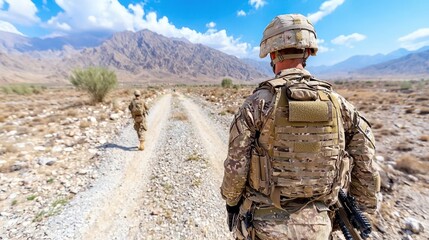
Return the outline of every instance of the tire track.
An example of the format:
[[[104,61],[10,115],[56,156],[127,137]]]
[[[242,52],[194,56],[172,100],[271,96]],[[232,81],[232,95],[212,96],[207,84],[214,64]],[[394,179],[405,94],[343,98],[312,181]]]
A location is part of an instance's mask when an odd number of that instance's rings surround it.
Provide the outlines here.
[[[199,106],[184,96],[180,94],[179,98],[183,106],[191,120],[193,125],[196,129],[200,136],[198,136],[203,143],[212,166],[216,172],[218,177],[218,180],[221,181],[223,174],[223,162],[227,155],[227,146],[221,138],[226,138],[229,136],[221,136],[214,130],[212,121],[206,116],[202,112]]]

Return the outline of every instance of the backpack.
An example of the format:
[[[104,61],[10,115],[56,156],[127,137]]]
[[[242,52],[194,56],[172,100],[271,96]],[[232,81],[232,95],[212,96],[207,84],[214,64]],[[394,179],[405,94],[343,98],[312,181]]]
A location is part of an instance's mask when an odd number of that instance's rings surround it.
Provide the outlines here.
[[[131,102],[130,106],[130,110],[133,117],[137,117],[146,115],[146,109],[143,102],[135,99]]]
[[[249,183],[251,187],[269,197],[277,208],[281,208],[281,197],[288,199],[294,199],[299,198],[325,202],[328,206],[337,202],[339,189],[343,187],[348,180],[347,176],[350,170],[350,161],[345,151],[344,130],[341,119],[340,102],[332,92],[331,87],[329,83],[313,79],[295,79],[291,80],[286,77],[272,80],[262,83],[258,88],[265,88],[275,93],[273,108],[270,112],[265,123],[260,132],[256,145],[265,146],[265,148],[258,147],[253,149],[250,165]]]

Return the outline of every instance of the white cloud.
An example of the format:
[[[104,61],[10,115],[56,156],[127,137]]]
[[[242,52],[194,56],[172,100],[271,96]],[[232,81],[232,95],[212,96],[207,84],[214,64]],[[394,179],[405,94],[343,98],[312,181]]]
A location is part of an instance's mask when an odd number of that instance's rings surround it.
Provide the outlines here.
[[[178,28],[170,22],[168,18],[165,16],[159,18],[155,12],[144,13],[143,4],[130,4],[126,7],[122,5],[116,0],[100,0],[96,1],[78,0],[71,1],[61,0],[56,0],[56,3],[64,10],[47,21],[48,26],[58,30],[72,32],[99,30],[123,31],[124,30],[137,31],[145,29],[161,34],[168,37],[183,38],[187,39],[193,43],[200,43],[237,57],[248,57],[251,45],[227,34],[226,30],[217,30],[209,26],[215,26],[214,22],[208,24],[209,29],[205,32],[198,32],[187,27]]]
[[[401,47],[405,48],[409,50],[416,50],[424,46],[425,46],[429,45],[429,28],[421,28],[407,35],[401,37],[397,40],[400,42]]]
[[[237,12],[237,16],[246,16],[247,15],[246,12],[242,11],[244,10],[240,10]]]
[[[356,33],[351,34],[346,36],[345,35],[341,35],[337,37],[330,41],[334,44],[340,45],[344,45],[351,48],[354,46],[352,45],[354,42],[358,42],[363,40],[366,39],[366,36],[362,34]]]
[[[257,9],[264,6],[264,4],[265,6],[267,2],[264,0],[249,0],[249,4],[252,6],[256,9]]]
[[[37,23],[41,20],[36,16],[37,10],[38,12],[36,5],[30,0],[0,0],[0,20],[2,20],[15,24],[30,25],[34,23]]]
[[[316,40],[318,47],[318,53],[322,53],[330,51],[330,50],[332,50],[327,47],[323,46],[323,45],[325,41],[322,39],[316,39]]]
[[[24,36],[24,34],[20,32],[19,31],[15,26],[8,22],[2,21],[0,19],[0,31],[10,32],[11,33],[18,34]]]
[[[320,20],[324,17],[328,15],[333,12],[336,8],[344,3],[344,0],[330,0],[323,2],[319,9],[319,11],[308,15],[308,19],[314,24]]]
[[[216,25],[216,23],[212,22],[210,22],[206,24],[206,27],[209,28],[214,28]]]

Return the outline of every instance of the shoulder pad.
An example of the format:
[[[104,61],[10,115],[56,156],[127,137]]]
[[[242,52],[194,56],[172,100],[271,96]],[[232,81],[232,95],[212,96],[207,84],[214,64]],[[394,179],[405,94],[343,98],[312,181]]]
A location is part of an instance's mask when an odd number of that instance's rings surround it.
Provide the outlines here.
[[[259,84],[258,88],[263,88],[269,86],[267,87],[273,88],[277,88],[282,86],[285,85],[286,81],[285,82],[284,78],[275,78],[263,82]]]
[[[321,80],[313,78],[311,78],[309,82],[308,81],[309,85],[316,86],[318,86],[326,88],[330,90],[332,90],[332,84],[326,81]]]

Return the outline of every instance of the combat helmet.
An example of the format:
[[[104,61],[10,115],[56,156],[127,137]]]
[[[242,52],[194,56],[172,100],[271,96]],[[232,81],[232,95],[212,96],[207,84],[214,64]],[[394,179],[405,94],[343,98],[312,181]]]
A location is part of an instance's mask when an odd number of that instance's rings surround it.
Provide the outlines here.
[[[141,96],[141,92],[139,90],[135,90],[134,93],[135,96]]]
[[[306,59],[309,56],[305,50],[304,53],[296,54],[279,54],[279,50],[290,48],[300,49],[304,50],[307,49],[311,49],[310,55],[315,56],[318,50],[318,48],[316,40],[317,38],[315,30],[311,22],[307,18],[300,14],[284,14],[276,17],[267,25],[263,33],[263,36],[260,45],[260,58],[264,58],[270,53],[275,53],[271,64],[275,64],[285,59],[300,58]]]

